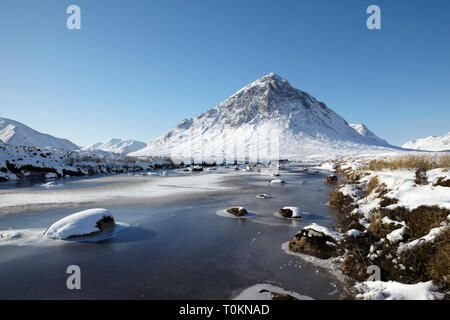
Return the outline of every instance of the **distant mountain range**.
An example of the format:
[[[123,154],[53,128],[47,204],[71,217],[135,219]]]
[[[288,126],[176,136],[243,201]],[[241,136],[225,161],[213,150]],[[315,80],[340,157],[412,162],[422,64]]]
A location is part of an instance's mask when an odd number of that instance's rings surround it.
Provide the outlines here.
[[[126,154],[137,151],[143,148],[147,145],[146,143],[134,140],[128,139],[112,139],[104,143],[96,143],[82,149],[86,151],[100,151],[116,153],[121,154]]]
[[[413,140],[407,142],[401,147],[403,148],[419,150],[436,151],[450,151],[450,131],[442,137],[431,136],[426,138]]]
[[[79,147],[67,139],[58,138],[50,135],[41,133],[19,122],[12,120],[0,117],[0,139],[3,143],[15,146],[23,146],[45,148],[50,148],[70,150],[74,150],[79,149]]]
[[[271,73],[246,86],[218,105],[197,117],[184,120],[159,138],[153,140],[144,148],[129,155],[140,156],[160,155],[185,158],[191,155],[195,158],[211,159],[232,158],[238,159],[247,158],[297,158],[316,154],[333,155],[344,154],[348,151],[359,153],[369,150],[375,151],[393,148],[384,140],[378,137],[363,125],[349,125],[342,117],[307,93],[294,88],[285,80],[275,74]]]

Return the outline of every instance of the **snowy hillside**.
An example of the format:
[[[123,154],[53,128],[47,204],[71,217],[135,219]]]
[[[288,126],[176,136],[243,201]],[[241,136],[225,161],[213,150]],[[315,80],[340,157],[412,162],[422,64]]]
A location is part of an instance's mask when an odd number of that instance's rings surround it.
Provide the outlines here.
[[[128,139],[112,139],[104,143],[96,143],[82,149],[86,151],[98,151],[98,150],[102,151],[115,153],[122,154],[126,154],[137,151],[145,147],[146,147],[146,143],[134,140]]]
[[[52,148],[70,150],[74,150],[79,149],[79,147],[66,139],[57,138],[48,134],[44,134],[30,128],[23,124],[16,121],[0,117],[0,140],[6,144],[14,146],[23,146],[43,148]]]
[[[271,73],[246,86],[214,108],[195,118],[186,119],[160,137],[150,142],[146,148],[130,154],[137,156],[163,155],[175,158],[192,158],[196,160],[237,160],[247,159],[251,161],[263,159],[296,158],[319,154],[324,155],[340,155],[348,151],[355,154],[367,151],[392,150],[380,146],[386,146],[386,141],[375,139],[371,136],[365,136],[356,131],[341,117],[323,103],[303,91],[293,88],[288,82],[275,74]]]
[[[444,151],[450,150],[450,131],[447,134],[441,137],[431,136],[427,138],[413,140],[409,141],[402,146],[403,148],[420,150],[435,151]]]
[[[352,128],[356,130],[360,135],[371,141],[375,144],[387,146],[389,146],[388,142],[380,138],[371,131],[363,124],[349,124]]]
[[[33,147],[17,146],[13,146],[4,144],[0,146],[0,182],[19,179],[29,177],[43,177],[49,174],[53,177],[82,176],[87,175],[115,173],[137,172],[164,167],[173,167],[171,159],[159,157],[150,157],[146,159],[138,159],[131,157],[106,152],[98,153],[77,150],[71,151],[60,149],[42,149]]]

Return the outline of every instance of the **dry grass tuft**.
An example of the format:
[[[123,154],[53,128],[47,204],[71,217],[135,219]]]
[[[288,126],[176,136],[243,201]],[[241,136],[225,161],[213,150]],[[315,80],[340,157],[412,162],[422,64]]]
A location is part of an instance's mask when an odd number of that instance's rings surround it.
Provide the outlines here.
[[[407,169],[416,169],[429,170],[437,168],[450,168],[450,155],[439,155],[435,156],[423,155],[418,155],[414,156],[408,156],[394,157],[390,159],[386,160],[382,159],[371,160],[363,169],[374,171],[380,171],[384,169],[396,170]]]

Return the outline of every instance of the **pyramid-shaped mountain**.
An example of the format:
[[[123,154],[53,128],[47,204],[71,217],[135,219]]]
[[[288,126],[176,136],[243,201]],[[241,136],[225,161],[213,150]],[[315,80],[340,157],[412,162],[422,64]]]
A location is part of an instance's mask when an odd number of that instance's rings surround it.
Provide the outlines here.
[[[294,88],[288,82],[274,73],[270,73],[241,89],[214,108],[197,117],[184,120],[159,138],[153,140],[145,148],[130,154],[136,156],[147,156],[158,155],[176,158],[203,160],[245,160],[256,160],[284,158],[299,158],[317,154],[330,155],[349,151],[358,153],[365,150],[390,147],[384,140],[366,136],[351,126],[340,116],[324,104],[305,92]]]

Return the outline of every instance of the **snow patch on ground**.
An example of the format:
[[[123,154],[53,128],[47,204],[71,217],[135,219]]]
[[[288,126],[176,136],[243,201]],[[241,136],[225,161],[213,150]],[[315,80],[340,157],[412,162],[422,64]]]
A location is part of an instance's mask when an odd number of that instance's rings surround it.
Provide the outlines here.
[[[436,292],[439,288],[433,285],[432,281],[424,282],[420,282],[416,284],[403,284],[398,282],[392,281],[385,282],[381,281],[367,281],[365,282],[359,283],[354,287],[360,292],[356,297],[357,299],[372,300],[429,300],[440,299],[442,298],[442,294]]]

